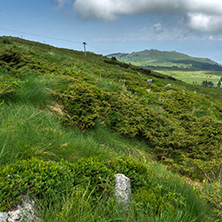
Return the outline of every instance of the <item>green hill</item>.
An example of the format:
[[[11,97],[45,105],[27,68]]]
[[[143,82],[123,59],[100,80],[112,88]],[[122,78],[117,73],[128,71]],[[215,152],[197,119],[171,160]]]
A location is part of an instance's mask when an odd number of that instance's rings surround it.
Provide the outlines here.
[[[161,51],[150,49],[152,50],[146,50],[139,52],[134,52],[129,54],[125,53],[121,53],[111,54],[106,57],[115,57],[120,61],[147,68],[162,70],[207,70],[222,71],[222,66],[215,62],[209,59],[192,57],[185,54],[179,53],[175,51],[168,52],[166,51]]]
[[[222,142],[222,91],[188,84],[165,75],[95,54],[89,52],[85,57],[83,52],[57,48],[47,45],[18,38],[0,37],[0,211],[12,210],[26,193],[36,200],[39,216],[45,221],[142,221],[183,222],[221,221],[221,209],[222,195],[221,190]],[[132,201],[125,211],[114,199],[115,173],[122,173],[131,179],[132,191]]]

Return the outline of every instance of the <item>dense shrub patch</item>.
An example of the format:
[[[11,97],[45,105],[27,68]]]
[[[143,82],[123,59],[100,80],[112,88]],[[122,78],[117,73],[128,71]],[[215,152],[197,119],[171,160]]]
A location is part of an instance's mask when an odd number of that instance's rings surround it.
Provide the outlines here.
[[[7,208],[11,208],[20,201],[23,195],[28,194],[36,197],[40,199],[46,199],[49,204],[57,201],[64,196],[71,195],[77,185],[85,189],[87,188],[89,192],[93,192],[94,195],[100,195],[105,191],[106,195],[112,195],[109,193],[113,190],[114,184],[114,174],[117,172],[122,172],[132,178],[132,182],[134,189],[141,187],[145,187],[148,177],[148,173],[146,167],[141,163],[125,157],[107,162],[102,162],[95,158],[81,159],[74,163],[69,163],[63,160],[59,162],[49,161],[45,162],[41,160],[33,158],[28,160],[19,161],[12,165],[7,166],[0,171],[0,211],[4,210]]]
[[[147,140],[148,144],[153,147],[153,152],[157,155],[158,159],[171,164],[173,159],[175,169],[192,177],[204,178],[204,173],[208,173],[214,170],[214,174],[219,174],[221,162],[219,158],[222,154],[222,149],[221,145],[222,133],[221,122],[209,117],[196,117],[190,108],[194,106],[195,102],[195,98],[182,93],[174,92],[166,94],[159,92],[159,99],[158,103],[162,105],[163,110],[161,114],[148,106],[137,96],[130,97],[125,95],[112,92],[106,92],[102,89],[87,83],[83,84],[78,82],[73,84],[70,88],[63,93],[57,94],[67,112],[66,121],[77,126],[82,130],[93,127],[98,121],[102,122],[123,135],[129,137],[141,136]],[[201,161],[202,164],[198,164],[198,169],[194,163]],[[201,170],[199,166],[203,166]],[[209,163],[212,163],[211,168]]]
[[[95,158],[91,158],[81,159],[74,163],[70,163],[63,160],[59,162],[49,161],[45,162],[41,160],[33,158],[29,160],[19,161],[10,166],[7,166],[0,171],[0,211],[2,211],[13,208],[16,204],[20,202],[24,195],[28,194],[30,196],[37,198],[43,207],[52,207],[63,199],[73,199],[74,203],[80,204],[82,196],[88,196],[88,207],[91,203],[98,204],[97,201],[108,201],[107,204],[112,204],[114,197],[114,188],[115,182],[114,177],[115,173],[123,173],[131,179],[132,189],[132,201],[137,203],[138,206],[148,210],[156,215],[160,215],[165,212],[171,213],[176,215],[177,210],[181,210],[187,208],[188,201],[186,192],[183,192],[182,184],[178,184],[177,189],[166,184],[166,180],[164,178],[157,180],[154,172],[145,165],[128,157],[121,157],[106,161],[101,161]],[[198,212],[205,206],[198,198],[194,204],[198,208]],[[200,217],[201,220],[207,215],[199,215],[190,208],[192,212],[190,212],[190,217]],[[192,195],[191,187],[185,189]],[[79,207],[77,205],[73,207]],[[202,221],[198,219],[196,221]]]
[[[36,159],[32,159],[25,161],[19,161],[14,165],[8,166],[3,169],[0,173],[0,187],[1,205],[0,209],[4,210],[7,208],[12,208],[17,202],[21,201],[22,195],[25,195],[27,193],[36,196],[40,198],[46,198],[50,201],[55,201],[54,198],[60,198],[68,192],[70,192],[73,187],[74,181],[74,177],[73,173],[70,168],[66,164],[61,162],[57,163],[50,161],[46,162]]]

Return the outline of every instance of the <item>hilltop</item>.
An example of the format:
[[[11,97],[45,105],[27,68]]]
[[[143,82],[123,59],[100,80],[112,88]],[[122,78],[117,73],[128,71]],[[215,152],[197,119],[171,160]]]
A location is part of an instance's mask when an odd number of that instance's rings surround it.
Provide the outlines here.
[[[188,84],[166,75],[92,53],[86,53],[58,48],[36,42],[10,37],[0,37],[0,187],[0,211],[12,210],[21,199],[27,193],[37,201],[39,215],[46,221],[105,221],[109,220],[124,221],[157,221],[167,222],[212,221],[221,220],[221,204],[222,200],[220,179],[221,175],[222,159],[222,91]],[[113,197],[114,173],[123,173],[132,180],[132,200],[127,212],[123,212]]]
[[[205,58],[198,58],[189,56],[185,54],[174,51],[161,51],[152,49],[150,50],[146,50],[138,52],[126,53],[117,53],[108,55],[107,57],[112,58],[110,57],[115,57],[120,61],[128,63],[146,68],[162,70],[207,70],[222,71],[222,66],[215,62],[209,59]]]

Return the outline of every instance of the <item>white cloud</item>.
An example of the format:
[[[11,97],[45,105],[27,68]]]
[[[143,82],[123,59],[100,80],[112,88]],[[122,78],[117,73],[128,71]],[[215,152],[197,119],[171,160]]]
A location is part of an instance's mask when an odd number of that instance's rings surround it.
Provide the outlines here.
[[[195,30],[205,32],[213,32],[222,31],[222,16],[214,15],[209,15],[197,13],[189,13],[188,16],[190,19],[189,24],[188,22],[189,27]]]
[[[153,32],[159,33],[163,31],[164,29],[160,23],[156,23],[158,24],[154,24],[152,27],[152,29],[155,31]]]
[[[118,15],[125,14],[125,15],[151,13],[156,12],[173,14],[171,13],[185,13],[189,19],[188,26],[189,27],[194,30],[208,32],[212,32],[222,31],[221,25],[222,19],[222,0],[157,0],[117,0],[74,0],[73,5],[74,9],[81,13],[84,18],[92,18],[99,19],[112,20],[116,19]],[[60,5],[64,4],[64,0],[56,0]]]
[[[210,35],[209,38],[209,40],[214,40],[214,36],[212,35]]]
[[[217,36],[210,35],[209,38],[209,40],[211,40],[214,41],[212,40],[218,41],[222,41],[222,35],[215,35]]]
[[[78,11],[86,18],[97,18],[101,19],[112,20],[116,18],[118,14],[136,14],[153,12],[162,10],[163,11],[168,11],[173,9],[177,9],[181,5],[177,3],[180,2],[184,2],[181,0],[170,0],[172,1],[168,2],[165,0],[155,0],[157,1],[149,0],[137,0],[136,2],[133,0],[76,0],[74,3],[74,8]]]

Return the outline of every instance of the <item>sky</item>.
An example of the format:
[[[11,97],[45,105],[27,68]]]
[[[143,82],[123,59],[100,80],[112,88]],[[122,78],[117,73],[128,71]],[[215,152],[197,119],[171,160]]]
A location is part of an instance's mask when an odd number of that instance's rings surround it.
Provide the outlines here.
[[[37,41],[55,46],[60,47],[83,51],[83,42],[87,42],[87,51],[105,55],[118,52],[127,53],[142,51],[146,49],[155,49],[165,51],[176,51],[197,57],[208,58],[222,64],[222,0],[0,0],[0,35],[21,37],[30,40]]]

